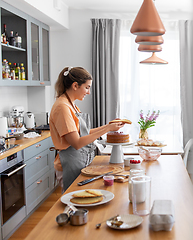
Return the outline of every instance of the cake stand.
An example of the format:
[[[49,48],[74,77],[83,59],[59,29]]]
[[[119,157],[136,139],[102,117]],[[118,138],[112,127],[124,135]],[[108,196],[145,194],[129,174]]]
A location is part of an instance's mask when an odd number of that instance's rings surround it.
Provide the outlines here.
[[[104,140],[98,140],[98,143],[108,145],[112,145],[111,157],[110,158],[110,163],[116,164],[117,163],[123,163],[124,161],[124,156],[122,146],[127,145],[131,145],[134,143],[128,143],[130,142],[124,143],[109,143]]]

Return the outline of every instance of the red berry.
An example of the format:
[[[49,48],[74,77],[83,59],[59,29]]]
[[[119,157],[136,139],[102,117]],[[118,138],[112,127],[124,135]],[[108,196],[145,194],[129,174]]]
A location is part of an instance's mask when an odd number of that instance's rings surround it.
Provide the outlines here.
[[[140,160],[138,160],[138,163],[140,163]]]

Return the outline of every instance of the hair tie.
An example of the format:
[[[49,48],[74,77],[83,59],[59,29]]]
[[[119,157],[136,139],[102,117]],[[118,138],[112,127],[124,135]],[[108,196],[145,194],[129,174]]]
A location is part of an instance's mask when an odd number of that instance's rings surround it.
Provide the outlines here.
[[[68,75],[70,71],[73,67],[68,67],[68,70],[64,72],[64,76],[67,76]]]

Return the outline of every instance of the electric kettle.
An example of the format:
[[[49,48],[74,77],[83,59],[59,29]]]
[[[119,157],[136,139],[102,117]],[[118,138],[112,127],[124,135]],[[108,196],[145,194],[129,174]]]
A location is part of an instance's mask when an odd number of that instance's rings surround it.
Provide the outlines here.
[[[26,112],[25,116],[24,117],[24,121],[27,129],[31,129],[35,127],[35,118],[33,113],[31,112]]]

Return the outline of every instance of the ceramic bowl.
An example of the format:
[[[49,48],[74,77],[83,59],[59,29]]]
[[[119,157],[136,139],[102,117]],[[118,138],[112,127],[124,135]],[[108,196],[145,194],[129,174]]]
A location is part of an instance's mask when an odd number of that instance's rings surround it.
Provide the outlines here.
[[[138,148],[138,152],[141,158],[145,161],[152,161],[157,160],[160,156],[162,152],[162,148],[152,147],[147,147],[145,148]]]
[[[143,161],[136,159],[131,159],[130,162],[130,169],[140,169],[141,167],[141,162]]]

